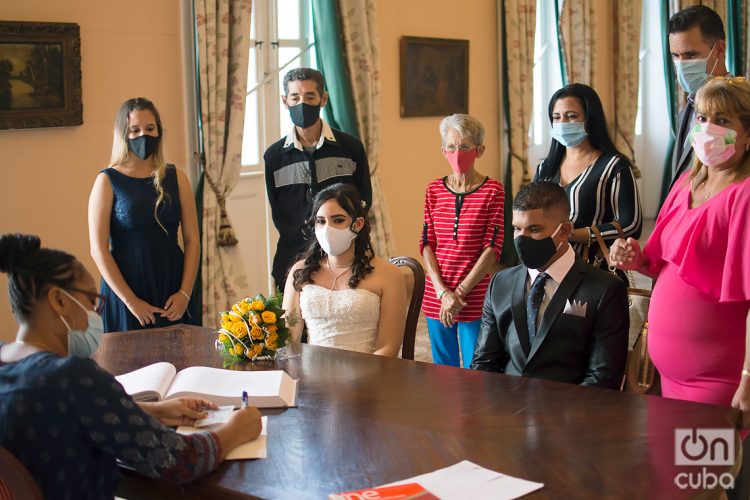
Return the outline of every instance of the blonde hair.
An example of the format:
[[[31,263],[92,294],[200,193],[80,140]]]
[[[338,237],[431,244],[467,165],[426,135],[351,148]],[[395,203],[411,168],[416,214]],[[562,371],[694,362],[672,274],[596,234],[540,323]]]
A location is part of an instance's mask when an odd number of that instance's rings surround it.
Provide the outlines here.
[[[706,115],[720,113],[737,115],[746,133],[750,133],[750,85],[744,77],[718,77],[709,80],[696,94],[695,104],[696,112]],[[699,185],[705,181],[708,175],[708,168],[694,154],[694,161],[688,180],[691,184],[692,189],[696,189]],[[746,150],[740,164],[736,169],[735,182],[750,176],[750,155]]]
[[[109,167],[113,167],[121,164],[127,160],[129,152],[128,141],[129,117],[130,113],[137,110],[141,111],[146,110],[153,114],[156,122],[157,130],[160,139],[151,158],[154,168],[153,183],[158,195],[154,210],[154,218],[162,229],[167,232],[158,217],[158,208],[168,196],[164,189],[163,184],[166,173],[166,165],[163,154],[164,136],[164,129],[161,122],[160,115],[153,102],[145,98],[140,97],[129,99],[123,103],[117,112],[113,128],[113,141]]]

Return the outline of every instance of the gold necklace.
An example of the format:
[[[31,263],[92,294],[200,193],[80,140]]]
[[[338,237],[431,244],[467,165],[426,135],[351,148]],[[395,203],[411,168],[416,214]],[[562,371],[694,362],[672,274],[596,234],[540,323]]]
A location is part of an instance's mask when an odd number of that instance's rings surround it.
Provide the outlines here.
[[[337,275],[334,274],[331,267],[330,262],[327,258],[326,260],[327,266],[330,274],[333,279],[333,282],[331,287],[330,290],[333,291],[336,285],[337,280],[348,271],[350,270],[351,266],[351,265],[345,267],[343,271]]]

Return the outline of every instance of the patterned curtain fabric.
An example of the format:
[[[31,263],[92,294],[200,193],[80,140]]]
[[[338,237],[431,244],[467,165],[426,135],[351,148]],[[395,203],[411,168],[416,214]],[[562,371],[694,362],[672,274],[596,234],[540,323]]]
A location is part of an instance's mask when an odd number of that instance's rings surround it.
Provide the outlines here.
[[[380,85],[376,6],[376,0],[339,0],[343,48],[347,63],[359,135],[365,146],[371,173],[372,193],[372,206],[370,210],[370,218],[373,244],[376,254],[383,257],[392,257],[395,253],[395,243],[392,236],[393,232],[378,170],[379,164],[378,158],[380,143]]]
[[[536,0],[505,0],[502,2],[504,17],[504,34],[503,53],[504,65],[503,86],[507,91],[505,103],[508,139],[510,154],[509,166],[511,185],[506,184],[506,192],[516,193],[521,186],[530,182],[531,176],[528,160],[528,135],[532,111],[534,51],[534,42],[536,15]],[[506,200],[506,206],[511,204]],[[506,169],[506,181],[508,177]]]
[[[246,279],[238,248],[225,209],[225,202],[239,179],[249,52],[251,0],[195,0],[200,96],[200,114],[203,144],[203,168],[202,251],[201,272],[203,325],[216,324],[220,311],[227,310],[247,286]]]
[[[594,78],[594,71],[597,54],[595,39],[596,19],[594,13],[596,0],[564,0],[560,21],[561,36],[565,57],[565,66],[567,73],[567,82],[572,83],[579,83],[591,85]],[[636,40],[635,51],[639,46],[639,40]]]
[[[639,169],[635,165],[635,156],[633,147],[635,135],[635,125],[638,101],[640,36],[642,11],[642,0],[618,0],[614,5],[613,19],[614,33],[614,101],[613,137],[617,148],[631,159],[635,177],[639,178],[641,174]]]

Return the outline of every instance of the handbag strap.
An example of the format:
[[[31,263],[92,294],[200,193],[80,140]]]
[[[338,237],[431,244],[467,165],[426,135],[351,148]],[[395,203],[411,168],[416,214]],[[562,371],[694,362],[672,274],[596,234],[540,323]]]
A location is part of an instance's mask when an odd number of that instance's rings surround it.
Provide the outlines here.
[[[597,241],[602,257],[606,262],[609,268],[610,272],[615,273],[616,267],[612,265],[609,254],[609,250],[598,228],[591,226],[591,229]],[[651,297],[651,290],[636,288],[632,274],[633,273],[626,272],[629,282],[628,295],[635,295],[645,297]],[[612,223],[621,238],[624,238],[624,233],[621,226],[618,221],[613,221]]]

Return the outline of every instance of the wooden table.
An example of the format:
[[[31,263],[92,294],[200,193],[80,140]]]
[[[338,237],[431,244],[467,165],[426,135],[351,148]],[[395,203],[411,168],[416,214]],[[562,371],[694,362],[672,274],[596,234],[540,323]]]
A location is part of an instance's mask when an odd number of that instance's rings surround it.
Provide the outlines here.
[[[268,458],[263,460],[225,462],[217,471],[183,488],[170,488],[126,471],[120,494],[132,498],[292,498],[325,498],[330,493],[377,486],[452,465],[466,459],[493,470],[545,484],[544,488],[527,498],[685,498],[697,492],[678,489],[673,480],[680,472],[700,473],[700,467],[674,466],[674,428],[729,428],[729,409],[619,392],[387,358],[301,344],[292,349],[302,355],[283,361],[234,366],[238,370],[282,369],[300,380],[298,408],[262,411],[268,418]],[[95,358],[115,376],[158,361],[169,361],[179,369],[195,365],[222,367],[222,360],[213,347],[214,331],[196,327],[181,326],[165,329],[107,334]],[[707,467],[709,474],[736,473],[735,467]]]

